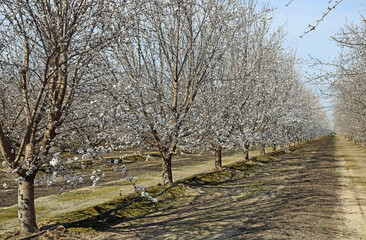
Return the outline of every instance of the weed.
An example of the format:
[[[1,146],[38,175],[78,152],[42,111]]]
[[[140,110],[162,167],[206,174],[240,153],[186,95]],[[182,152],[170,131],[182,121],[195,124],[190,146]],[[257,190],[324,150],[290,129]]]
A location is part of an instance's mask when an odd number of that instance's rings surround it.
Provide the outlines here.
[[[334,170],[334,174],[338,177],[341,177],[341,175],[339,171],[338,170]]]
[[[319,228],[323,231],[324,231],[328,228],[326,226],[322,225],[320,225]]]

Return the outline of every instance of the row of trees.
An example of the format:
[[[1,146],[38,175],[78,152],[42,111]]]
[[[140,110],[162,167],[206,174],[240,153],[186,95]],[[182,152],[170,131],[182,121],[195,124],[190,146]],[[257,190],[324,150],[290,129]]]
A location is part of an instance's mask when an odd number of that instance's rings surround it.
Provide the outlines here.
[[[251,144],[259,145],[262,149],[269,145],[283,145],[293,141],[320,136],[329,133],[329,124],[322,108],[310,91],[306,90],[295,68],[296,58],[288,51],[283,48],[284,35],[281,29],[270,33],[270,9],[266,6],[259,9],[253,1],[243,4],[234,1],[229,3],[220,1],[184,2],[159,2],[148,6],[127,34],[128,40],[121,38],[117,39],[110,51],[101,56],[108,67],[109,77],[105,76],[111,82],[107,91],[112,95],[108,104],[117,110],[119,125],[124,132],[120,139],[124,143],[136,143],[136,137],[140,140],[140,144],[158,148],[163,158],[163,184],[172,184],[171,159],[177,148],[188,151],[198,148],[210,148],[215,150],[217,158],[216,167],[221,169],[221,149],[235,147],[247,150]]]
[[[339,56],[333,64],[336,70],[327,76],[330,77],[332,89],[335,95],[335,128],[336,132],[360,144],[366,144],[366,94],[366,83],[364,79],[366,75],[366,28],[365,21],[363,18],[360,24],[348,24],[343,27],[337,35],[333,38],[342,49],[340,52]]]
[[[284,33],[279,29],[271,33],[269,15],[272,11],[268,6],[258,7],[255,1],[226,1],[216,0],[132,1],[70,0],[40,1],[2,0],[1,5],[0,82],[0,149],[7,171],[18,175],[18,209],[21,233],[37,231],[34,203],[34,182],[39,169],[46,166],[58,169],[63,160],[58,155],[58,151],[76,144],[83,147],[78,152],[91,157],[120,146],[157,148],[161,154],[163,165],[163,184],[173,183],[171,160],[176,150],[191,151],[214,148],[217,157],[216,168],[221,168],[221,149],[239,148],[247,152],[250,145],[256,144],[264,150],[266,146],[284,145],[294,141],[318,137],[330,133],[329,123],[316,97],[304,86],[295,68],[297,58],[283,47]],[[70,183],[76,178],[66,177]]]

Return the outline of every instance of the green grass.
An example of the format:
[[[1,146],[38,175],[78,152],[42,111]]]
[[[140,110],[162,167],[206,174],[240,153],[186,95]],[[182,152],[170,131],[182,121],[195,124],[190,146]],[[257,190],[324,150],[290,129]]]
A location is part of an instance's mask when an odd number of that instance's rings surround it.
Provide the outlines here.
[[[59,201],[63,202],[67,202],[71,200],[82,200],[88,198],[94,197],[103,196],[103,194],[109,193],[113,191],[118,192],[120,188],[120,186],[116,186],[116,184],[114,184],[114,185],[106,187],[102,186],[103,187],[95,187],[93,190],[95,191],[91,191],[80,189],[82,190],[66,192],[60,195],[59,196]]]
[[[1,210],[0,217],[0,221],[4,221],[11,219],[16,219],[18,217],[17,206],[11,206],[13,207],[6,208]],[[41,211],[45,209],[45,207],[41,206],[36,206],[36,212],[39,211]]]
[[[252,164],[248,164],[244,162],[237,162],[224,169],[221,171],[209,172],[200,174],[178,181],[163,194],[157,197],[158,201],[157,203],[153,203],[147,199],[143,199],[135,202],[127,207],[102,217],[89,219],[75,224],[68,225],[67,227],[71,228],[71,232],[77,234],[95,230],[105,230],[110,224],[114,224],[119,222],[137,218],[153,212],[169,209],[178,205],[187,204],[194,199],[195,193],[194,189],[198,186],[209,185],[214,185],[240,178],[244,176],[243,172],[248,172],[255,168],[258,165]],[[138,194],[130,194],[119,200],[115,200],[111,201],[81,210],[61,215],[52,219],[52,222],[70,222],[96,215],[112,209],[115,209],[139,197]],[[163,191],[165,187],[161,185],[156,185],[151,187],[147,188],[147,192],[152,196]],[[244,198],[249,196],[253,193],[246,193],[239,198]],[[72,194],[68,197],[79,197],[79,194]]]
[[[17,211],[17,207],[9,207],[11,208],[3,209],[1,210],[0,219],[0,221],[16,218],[18,215]]]
[[[272,161],[274,158],[271,156],[267,155],[265,156],[258,156],[251,158],[253,161],[261,162],[264,163]]]
[[[178,181],[163,194],[157,197],[158,203],[153,203],[146,199],[138,200],[127,207],[116,211],[111,214],[96,218],[89,219],[76,224],[66,225],[75,234],[97,230],[101,230],[105,229],[111,224],[131,219],[134,219],[156,211],[168,209],[178,205],[187,204],[194,198],[195,194],[194,190],[197,186],[217,184],[236,179],[245,176],[239,172],[246,172],[256,167],[256,165],[243,162],[238,162],[220,171],[204,173]],[[121,198],[110,201],[80,210],[62,214],[51,219],[43,219],[41,225],[47,225],[56,222],[65,223],[87,218],[91,216],[94,216],[106,211],[117,208],[140,196],[137,194],[130,194]],[[66,204],[69,199],[73,200],[85,198],[85,194],[90,195],[103,195],[102,188],[92,193],[78,191],[64,193],[62,197]],[[154,195],[163,191],[166,186],[158,185],[146,188],[150,195]],[[249,192],[240,197],[250,196]]]
[[[134,219],[158,210],[168,209],[177,204],[187,203],[191,197],[186,194],[190,188],[186,185],[182,184],[176,184],[165,192],[166,193],[158,197],[158,203],[153,203],[145,198],[134,202],[130,205],[122,209],[115,211],[111,214],[89,219],[76,223],[65,225],[75,233],[87,232],[93,230],[105,230],[109,225],[130,219]],[[70,222],[94,216],[109,210],[115,209],[139,197],[139,194],[131,194],[124,197],[120,200],[111,201],[88,208],[59,216],[52,220],[61,223]],[[149,188],[147,191],[152,195],[160,192],[164,190],[164,186],[157,185]]]

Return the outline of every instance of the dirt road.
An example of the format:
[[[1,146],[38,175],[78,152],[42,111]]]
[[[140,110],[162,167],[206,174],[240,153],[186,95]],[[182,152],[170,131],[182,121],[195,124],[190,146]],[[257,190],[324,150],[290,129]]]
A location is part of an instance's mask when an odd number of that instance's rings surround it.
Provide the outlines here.
[[[338,141],[336,143],[336,158],[338,161],[338,167],[341,177],[341,183],[343,187],[340,196],[342,203],[341,213],[345,221],[345,228],[349,230],[349,235],[351,239],[366,239],[366,148],[359,146],[352,142],[342,137],[337,137]]]
[[[365,202],[366,164],[363,160],[360,149],[341,138],[330,137],[319,142],[308,145],[304,148],[296,151],[292,154],[283,156],[276,160],[257,169],[249,175],[238,180],[218,185],[204,185],[196,187],[193,200],[167,211],[154,213],[142,218],[112,226],[107,232],[100,232],[93,236],[97,239],[245,239],[365,239]],[[354,160],[350,160],[351,154]]]

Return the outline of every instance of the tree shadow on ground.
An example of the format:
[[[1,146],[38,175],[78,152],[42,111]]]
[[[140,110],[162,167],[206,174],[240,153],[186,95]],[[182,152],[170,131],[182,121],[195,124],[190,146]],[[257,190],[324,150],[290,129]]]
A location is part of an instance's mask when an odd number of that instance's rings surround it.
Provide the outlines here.
[[[340,203],[337,197],[338,192],[341,187],[336,171],[334,156],[335,146],[331,138],[298,150],[290,155],[282,156],[265,166],[254,170],[250,175],[244,178],[217,184],[195,184],[194,188],[199,188],[200,194],[191,201],[183,205],[164,211],[155,212],[138,219],[111,226],[106,232],[105,238],[114,239],[214,239],[330,239],[338,233],[338,227],[342,220],[335,217]]]

